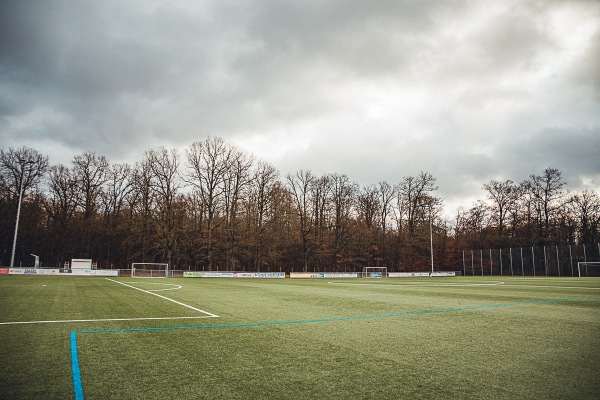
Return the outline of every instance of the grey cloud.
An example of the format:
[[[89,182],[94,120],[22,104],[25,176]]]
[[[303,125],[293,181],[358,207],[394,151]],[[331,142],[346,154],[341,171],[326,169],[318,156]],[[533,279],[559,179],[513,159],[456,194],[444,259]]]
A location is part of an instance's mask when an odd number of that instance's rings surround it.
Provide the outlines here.
[[[571,60],[555,61],[565,54],[549,17],[575,8],[589,21],[599,23],[599,3],[579,1],[548,1],[512,2],[352,0],[285,2],[270,0],[251,2],[228,1],[184,2],[142,1],[5,1],[0,4],[0,142],[13,146],[23,143],[54,143],[58,153],[96,151],[113,160],[134,162],[143,151],[158,145],[182,147],[210,135],[243,142],[254,136],[265,142],[299,143],[275,156],[260,148],[258,157],[272,159],[284,174],[297,169],[343,173],[365,185],[384,180],[396,183],[401,177],[427,171],[437,176],[441,194],[453,199],[471,195],[484,183],[501,175],[515,180],[551,165],[562,169],[575,181],[579,175],[596,176],[598,139],[600,78],[598,35]]]

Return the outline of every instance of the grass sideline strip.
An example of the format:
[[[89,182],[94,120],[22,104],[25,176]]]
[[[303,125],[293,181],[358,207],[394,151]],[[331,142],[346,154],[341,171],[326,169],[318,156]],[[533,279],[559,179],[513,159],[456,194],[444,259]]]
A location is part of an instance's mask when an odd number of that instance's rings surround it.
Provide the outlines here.
[[[167,331],[189,329],[216,329],[246,327],[257,327],[273,325],[289,325],[313,323],[323,323],[339,321],[353,321],[367,319],[373,319],[399,317],[403,317],[415,315],[424,315],[440,313],[448,313],[465,311],[484,310],[506,307],[512,307],[563,302],[570,302],[577,301],[599,303],[600,300],[585,298],[556,298],[554,299],[544,299],[529,301],[523,301],[508,303],[497,303],[489,305],[479,305],[467,307],[440,309],[433,309],[421,311],[409,311],[401,313],[394,313],[366,316],[342,317],[335,317],[319,319],[312,319],[285,321],[266,321],[254,323],[223,324],[211,325],[187,326],[159,327],[144,327],[120,329],[88,330],[76,331],[70,332],[71,358],[73,385],[73,389],[75,396],[75,400],[84,400],[84,394],[78,355],[77,343],[76,338],[77,334],[102,333],[123,333],[145,331]]]

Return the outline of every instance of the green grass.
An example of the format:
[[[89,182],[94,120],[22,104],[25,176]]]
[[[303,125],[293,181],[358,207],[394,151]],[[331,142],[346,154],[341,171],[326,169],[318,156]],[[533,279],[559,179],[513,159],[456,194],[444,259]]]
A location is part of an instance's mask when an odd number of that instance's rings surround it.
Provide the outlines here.
[[[325,280],[143,279],[120,278],[116,279],[147,291],[182,285],[178,290],[153,292],[216,315],[220,318],[54,322],[0,325],[0,399],[74,399],[70,332],[75,332],[84,399],[377,399],[396,398],[597,399],[600,393],[600,278],[457,278],[335,280],[336,285]],[[102,278],[1,276],[0,281],[1,322],[187,317],[202,315],[189,308]]]

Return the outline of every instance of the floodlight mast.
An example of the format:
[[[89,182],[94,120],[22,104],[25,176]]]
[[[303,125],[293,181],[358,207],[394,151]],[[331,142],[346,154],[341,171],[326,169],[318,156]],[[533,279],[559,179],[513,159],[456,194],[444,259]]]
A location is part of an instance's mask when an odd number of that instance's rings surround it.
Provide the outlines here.
[[[422,207],[427,207],[429,210],[429,219],[430,241],[430,248],[431,270],[431,275],[429,276],[433,276],[434,270],[434,264],[433,245],[432,224],[432,205],[431,203],[427,204],[423,203],[419,205]]]
[[[31,165],[34,162],[30,160],[26,162],[24,159],[20,159],[22,170],[21,168],[21,173],[19,189],[18,203],[16,219],[12,251],[11,257],[10,268],[14,268],[14,260],[15,256],[19,222],[20,216],[21,206],[23,191],[23,187],[25,171],[25,165],[27,164]]]
[[[430,238],[430,246],[431,266],[431,276],[433,276],[434,270],[433,248],[432,226],[432,207],[433,206],[429,205],[429,218]]]

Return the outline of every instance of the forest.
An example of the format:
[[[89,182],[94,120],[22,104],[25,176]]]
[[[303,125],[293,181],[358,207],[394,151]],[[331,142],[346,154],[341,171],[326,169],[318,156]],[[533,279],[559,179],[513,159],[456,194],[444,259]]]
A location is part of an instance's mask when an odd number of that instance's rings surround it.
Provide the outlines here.
[[[486,197],[457,212],[451,219],[444,216],[444,199],[438,196],[436,178],[427,172],[361,187],[345,174],[334,173],[317,176],[305,169],[283,177],[276,168],[220,138],[210,137],[193,143],[183,151],[161,147],[149,150],[134,164],[112,163],[104,156],[88,151],[74,157],[69,165],[50,165],[48,156],[28,147],[0,149],[0,265],[33,266],[32,253],[39,256],[43,266],[57,268],[73,258],[92,258],[99,268],[127,269],[134,262],[162,262],[180,270],[275,271],[361,271],[364,266],[388,267],[388,271],[417,271],[430,269],[432,252],[436,269],[453,271],[463,268],[463,251],[471,249],[499,249],[513,247],[587,245],[599,247],[600,197],[594,190],[570,191],[559,170],[549,167],[520,182],[510,180],[481,182]]]

